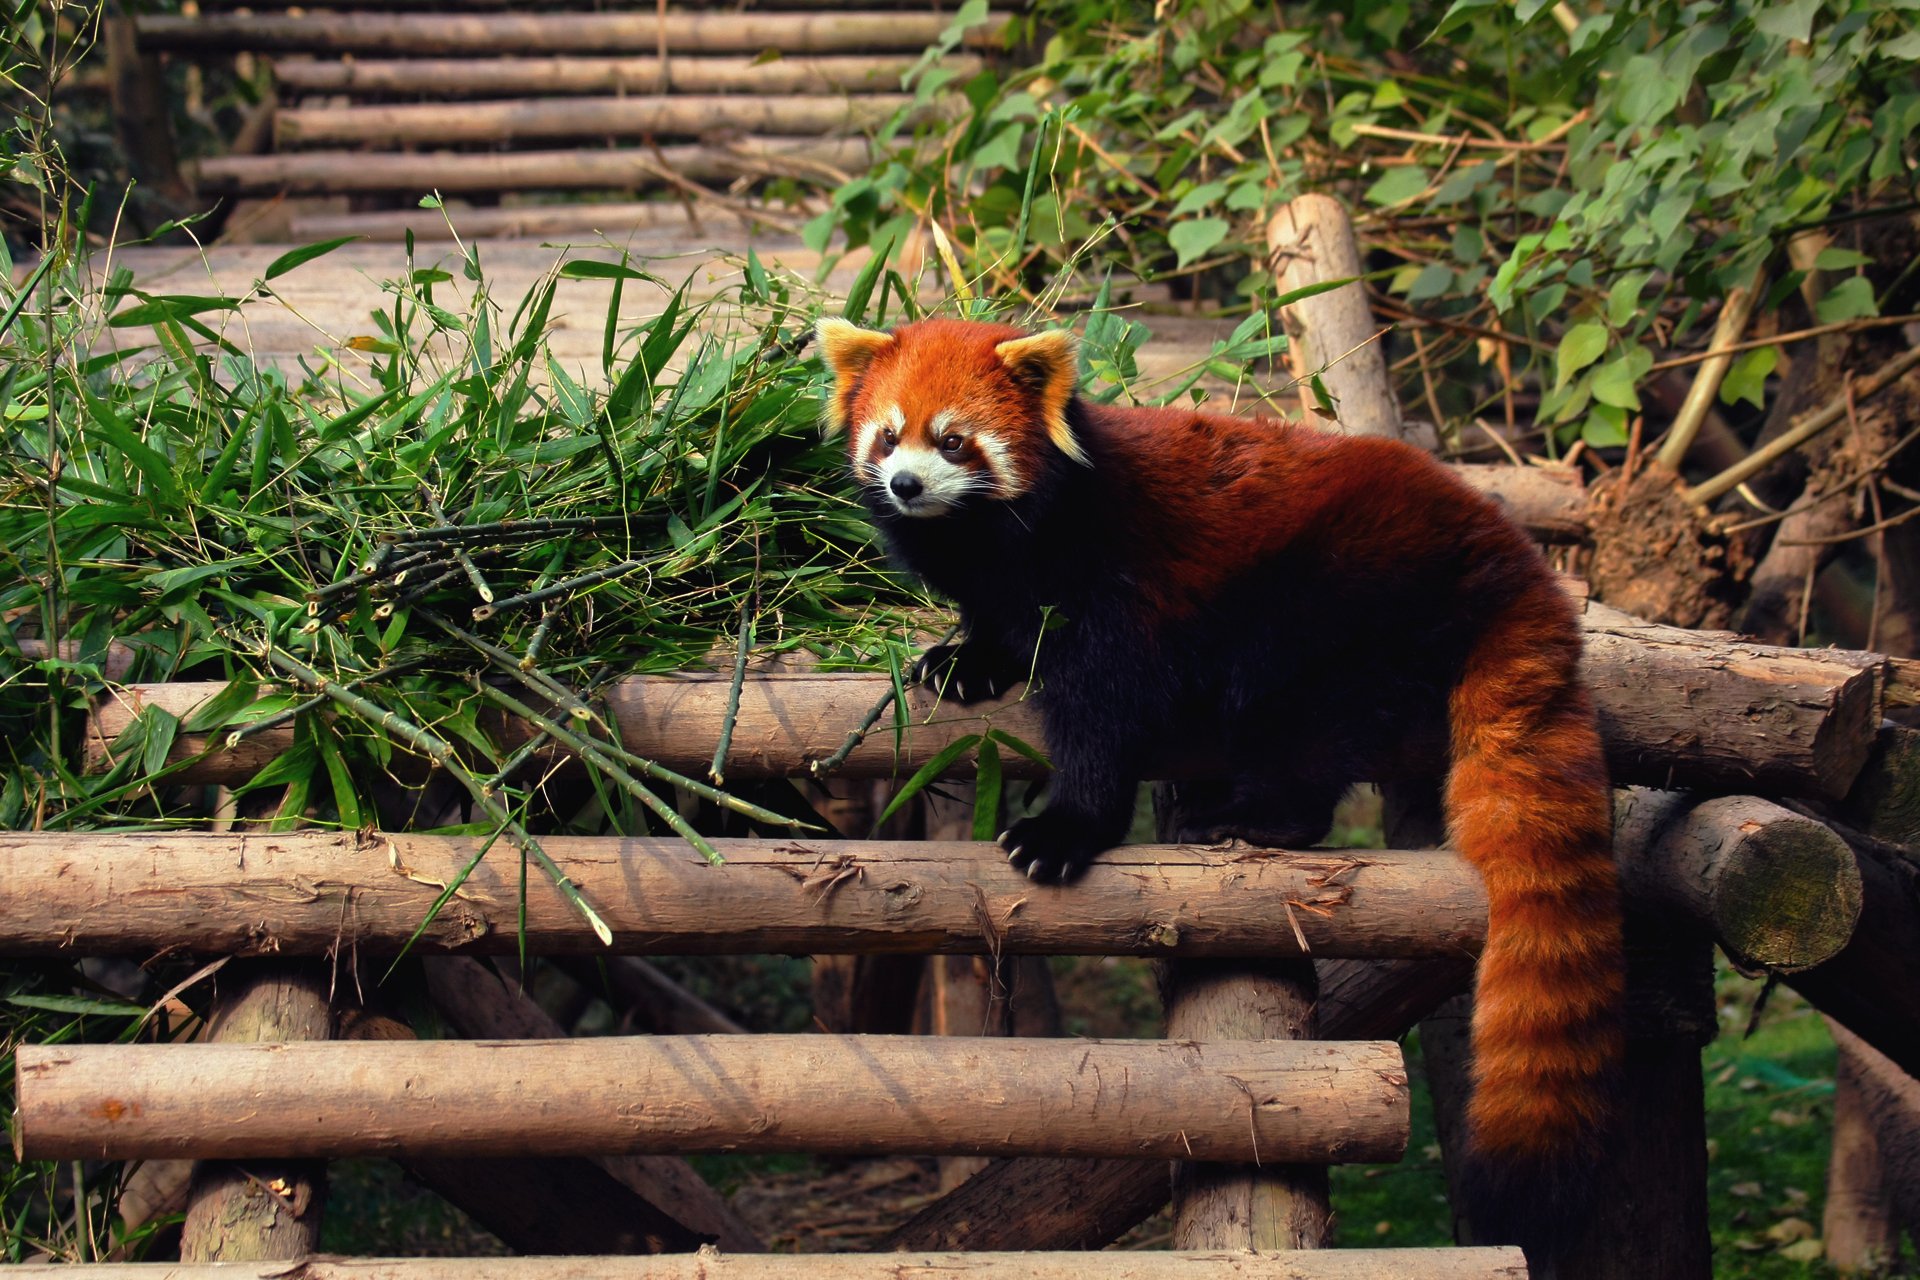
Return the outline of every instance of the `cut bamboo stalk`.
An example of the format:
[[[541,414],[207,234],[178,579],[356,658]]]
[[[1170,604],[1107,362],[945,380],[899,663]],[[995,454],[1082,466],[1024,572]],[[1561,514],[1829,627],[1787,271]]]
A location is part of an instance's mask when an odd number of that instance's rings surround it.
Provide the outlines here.
[[[1846,794],[1870,753],[1883,711],[1886,660],[1878,655],[1759,646],[1722,633],[1700,633],[1646,623],[1596,604],[1587,607],[1582,672],[1597,704],[1615,782],[1838,797]],[[750,677],[744,690],[728,768],[735,778],[793,776],[837,745],[889,686],[886,675],[800,674]],[[720,731],[730,679],[725,673],[632,678],[609,686],[608,699],[628,748],[679,772],[696,776],[707,767]],[[996,728],[1043,747],[1038,711],[1020,695],[967,708],[938,704],[930,692],[910,689],[906,731],[871,733],[839,770],[846,776],[883,777],[909,774],[962,735]],[[110,757],[110,744],[142,705],[154,705],[183,718],[224,687],[214,683],[127,686],[97,704],[89,733],[88,768],[100,769]],[[239,782],[290,747],[290,729],[253,734],[231,750],[219,750],[173,777],[180,782]],[[182,762],[208,749],[208,736],[182,733],[169,759]],[[1002,752],[1010,776],[1036,776],[1038,768],[1018,753]],[[1150,776],[1165,777],[1193,771],[1194,762],[1168,758]],[[502,746],[509,751],[527,736],[520,726],[500,725]],[[962,758],[952,772],[965,776],[974,764]]]
[[[141,16],[136,19],[139,41],[144,50],[196,54],[223,54],[235,51],[427,55],[521,55],[535,53],[655,53],[663,46],[672,53],[757,54],[770,47],[788,53],[919,51],[937,41],[952,19],[945,14],[920,12],[760,13],[747,17],[734,13],[689,13],[396,14],[357,11],[349,22],[330,15]],[[996,15],[970,33],[965,44],[989,48],[1006,15]]]
[[[1616,851],[1620,858],[1622,887],[1629,898],[1670,908],[1706,931],[1739,964],[1788,974],[1829,961],[1850,942],[1861,911],[1861,873],[1853,851],[1837,833],[1818,821],[1754,796],[1701,799],[1690,794],[1632,789],[1616,795]]]
[[[198,162],[193,178],[197,190],[208,193],[248,195],[438,190],[443,192],[549,189],[637,189],[661,184],[663,171],[696,183],[805,172],[823,176],[864,166],[869,146],[858,139],[802,140],[748,137],[725,146],[681,145],[646,149],[533,151],[490,153],[374,153],[322,151],[206,158]]]
[[[608,924],[616,952],[653,954],[864,953],[1224,955],[1298,956],[1302,938],[1315,956],[1456,955],[1477,951],[1484,928],[1484,895],[1474,870],[1453,854],[1132,846],[1109,850],[1071,890],[1036,888],[987,843],[716,840],[727,864],[713,868],[679,840],[543,837],[543,847]],[[305,832],[237,835],[97,833],[0,833],[0,951],[9,954],[105,954],[170,949],[232,954],[332,955],[337,947],[392,955],[420,928],[435,900],[483,848],[476,838]],[[414,945],[421,950],[500,954],[518,950],[519,863],[504,850],[479,863]],[[536,876],[526,889],[525,945],[546,953],[597,951],[599,943],[553,887]]]
[[[650,1258],[582,1257],[347,1259],[314,1257],[299,1264],[299,1280],[1527,1280],[1528,1272],[1520,1249],[1454,1249],[1348,1250],[1260,1255],[1233,1251],[1176,1252],[1016,1253],[934,1253],[866,1255],[764,1255],[740,1257],[711,1252]],[[102,1265],[88,1269],[89,1280],[286,1280],[287,1266],[190,1266],[168,1263]],[[51,1273],[52,1267],[27,1267],[23,1274]]]
[[[250,1157],[592,1155],[706,1151],[883,1154],[1044,1154],[1253,1162],[1393,1161],[1404,1151],[1409,1121],[1405,1070],[1391,1042],[1297,1043],[1048,1040],[1015,1038],[765,1035],[475,1042],[21,1046],[17,1056],[18,1143],[24,1158]]]
[[[275,114],[276,146],[332,146],[371,143],[384,146],[535,142],[590,138],[701,137],[731,131],[783,136],[869,132],[895,112],[912,106],[913,98],[903,94],[838,97],[779,94],[727,95],[676,92],[667,96],[601,96],[457,103],[420,103],[284,108]]]
[[[670,59],[671,86],[657,57],[557,56],[553,57],[359,59],[350,60],[284,59],[274,62],[274,78],[283,91],[335,95],[415,95],[432,98],[531,96],[585,93],[678,93],[811,94],[896,92],[915,59],[901,56],[781,57],[766,61],[736,57],[691,57]],[[961,81],[978,73],[984,63],[975,56],[955,56],[935,64]]]

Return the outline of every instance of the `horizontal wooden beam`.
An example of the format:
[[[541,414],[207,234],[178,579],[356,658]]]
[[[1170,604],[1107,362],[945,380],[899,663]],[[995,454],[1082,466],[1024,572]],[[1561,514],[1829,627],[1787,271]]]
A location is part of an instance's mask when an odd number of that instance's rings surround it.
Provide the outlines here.
[[[1485,926],[1485,898],[1476,872],[1454,854],[1430,852],[1280,851],[1132,845],[1108,851],[1074,886],[1034,886],[985,843],[716,839],[726,865],[711,867],[678,839],[548,838],[540,842],[612,930],[614,951],[639,954],[886,953],[1222,955],[1406,956],[1455,956],[1477,952]],[[394,954],[421,928],[434,901],[483,848],[475,838],[346,833],[214,834],[209,833],[0,833],[0,955],[111,954],[179,949],[208,954]],[[514,953],[521,905],[519,860],[504,842],[478,864],[414,945],[436,952]],[[525,930],[528,950],[548,954],[600,950],[596,937],[550,884],[536,873],[527,881]]]
[[[143,15],[134,20],[143,50],[218,55],[235,51],[353,54],[483,55],[655,53],[663,47],[673,53],[723,53],[756,55],[768,48],[795,54],[924,49],[941,37],[952,17],[941,13],[888,11],[820,13],[638,13],[398,14],[356,11],[349,22],[327,14],[286,14],[189,16]],[[1006,15],[998,15],[971,32],[966,43],[986,48]]]
[[[1595,697],[1615,783],[1836,797],[1845,794],[1868,757],[1883,710],[1884,658],[1871,654],[1768,647],[1721,635],[1656,626],[1592,604],[1586,616],[1584,676]],[[797,673],[756,676],[745,684],[726,773],[736,778],[796,775],[837,747],[890,685],[886,675]],[[608,699],[628,748],[684,773],[703,776],[724,722],[729,680],[724,674],[690,673],[629,679],[609,686]],[[898,737],[885,725],[856,748],[840,772],[848,776],[905,776],[961,736],[996,727],[1034,745],[1045,745],[1036,708],[1021,695],[971,708],[940,703],[924,689],[909,690],[908,728]],[[156,705],[182,718],[223,687],[204,684],[131,685],[98,702],[90,736],[89,768],[105,764],[108,745],[142,705]],[[220,749],[175,777],[182,781],[230,783],[244,779],[290,746],[291,729],[254,734],[234,750]],[[170,759],[184,761],[212,746],[205,735],[181,734]],[[1164,774],[1204,772],[1203,763],[1170,758],[1160,763]],[[1000,753],[1012,772],[1032,776],[1037,767],[1013,752]],[[510,748],[528,736],[519,726],[502,725],[499,737]],[[970,774],[974,762],[962,758],[953,772]]]
[[[751,213],[697,203],[692,209],[679,200],[575,202],[505,205],[487,208],[427,209],[414,208],[344,213],[292,213],[290,224],[291,239],[300,242],[355,235],[367,241],[401,243],[410,235],[421,241],[451,241],[457,235],[472,238],[534,238],[606,234],[621,242],[635,242],[642,253],[654,248],[655,237],[663,254],[675,251],[670,238],[683,239],[695,231],[714,238],[739,238],[754,220]],[[768,210],[768,217],[784,220],[777,210]]]
[[[554,1280],[1527,1280],[1529,1273],[1519,1248],[1417,1248],[1295,1251],[1258,1254],[1237,1251],[1159,1252],[1154,1251],[832,1254],[740,1256],[710,1253],[649,1257],[530,1257],[351,1259],[316,1257],[296,1261],[203,1264],[155,1263],[88,1266],[85,1280]],[[28,1266],[22,1274],[51,1273],[51,1266]]]
[[[631,139],[657,135],[692,139],[731,131],[773,136],[810,136],[873,131],[897,111],[912,107],[913,98],[900,93],[845,97],[796,94],[723,94],[675,93],[671,95],[606,96],[451,103],[435,102],[282,108],[274,116],[275,144],[284,147],[372,144],[384,147],[486,143],[547,142],[572,139]]]
[[[977,1037],[760,1035],[614,1037],[556,1040],[21,1046],[17,1052],[17,1141],[24,1158],[297,1158],[392,1154],[413,1157],[808,1152],[843,1154],[1089,1155],[1146,1159],[1303,1163],[1395,1161],[1403,1153],[1409,1126],[1407,1076],[1394,1042],[1111,1041]]]
[[[897,92],[915,58],[879,55],[781,57],[765,61],[742,57],[671,57],[665,65],[657,56],[608,57],[582,56],[463,58],[280,59],[274,63],[274,78],[283,93],[416,96],[441,98],[598,93],[736,93],[811,94]],[[960,81],[977,74],[984,64],[978,57],[959,55],[938,63]]]
[[[588,149],[494,152],[369,153],[352,151],[320,151],[208,157],[197,162],[191,174],[196,188],[210,194],[322,194],[355,191],[496,191],[604,189],[632,190],[661,185],[663,172],[697,183],[786,174],[828,178],[865,165],[870,147],[860,139],[773,139],[748,136],[723,145],[684,145],[606,150]]]

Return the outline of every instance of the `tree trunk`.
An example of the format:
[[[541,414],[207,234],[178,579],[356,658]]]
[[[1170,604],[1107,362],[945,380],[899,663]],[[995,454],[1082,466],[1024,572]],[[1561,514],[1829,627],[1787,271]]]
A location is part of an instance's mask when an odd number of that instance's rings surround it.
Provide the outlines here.
[[[1317,378],[1331,398],[1340,427],[1349,433],[1400,438],[1401,423],[1379,338],[1384,328],[1372,315],[1359,277],[1364,274],[1349,217],[1340,201],[1320,193],[1298,196],[1274,214],[1267,227],[1268,264],[1282,293],[1336,279],[1349,279],[1355,282],[1283,307],[1279,317],[1289,336],[1288,363],[1294,377],[1302,381],[1301,399],[1304,416],[1315,418],[1316,397],[1307,380]]]
[[[1176,1161],[1172,1170],[1174,1248],[1251,1249],[1261,1251],[1325,1248],[1329,1241],[1332,1216],[1328,1201],[1328,1175],[1324,1165],[1280,1165],[1269,1160],[1250,1167]],[[1314,1040],[1316,989],[1312,962],[1300,960],[1260,966],[1201,961],[1171,962],[1166,981],[1167,1033],[1169,1039]]]
[[[181,1259],[187,1263],[299,1259],[317,1250],[327,1173],[322,1161],[276,1159],[276,1148],[270,1143],[240,1160],[203,1160],[195,1163],[181,1239]],[[205,1034],[210,1046],[235,1047],[327,1040],[333,1031],[326,970],[319,965],[260,960],[228,966]],[[125,1105],[108,1077],[106,1098],[97,1104],[110,1125]],[[259,1113],[258,1099],[237,1104]],[[185,1148],[179,1154],[198,1154]]]

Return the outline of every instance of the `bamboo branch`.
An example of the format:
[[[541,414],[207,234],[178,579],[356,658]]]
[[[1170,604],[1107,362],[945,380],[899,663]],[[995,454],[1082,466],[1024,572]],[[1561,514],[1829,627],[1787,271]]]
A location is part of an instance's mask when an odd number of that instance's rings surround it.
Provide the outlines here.
[[[1845,389],[1820,409],[1806,416],[1780,436],[1755,450],[1744,459],[1704,482],[1682,492],[1681,499],[1692,506],[1704,506],[1765,469],[1779,459],[1844,419],[1849,408],[1878,394],[1920,364],[1920,348],[1912,348],[1890,359],[1864,379],[1851,384],[1850,392]]]
[[[1730,289],[1723,303],[1708,347],[1709,356],[1696,374],[1687,396],[1655,458],[1655,465],[1669,472],[1677,472],[1715,400],[1723,380],[1732,362],[1731,347],[1737,343],[1745,329],[1756,301],[1764,293],[1765,275],[1762,267],[1747,286]]]

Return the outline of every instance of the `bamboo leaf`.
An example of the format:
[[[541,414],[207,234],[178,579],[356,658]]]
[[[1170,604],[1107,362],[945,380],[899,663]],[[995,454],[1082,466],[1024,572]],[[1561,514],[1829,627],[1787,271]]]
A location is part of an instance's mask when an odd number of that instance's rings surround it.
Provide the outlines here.
[[[875,822],[877,828],[900,809],[906,802],[919,793],[965,753],[980,744],[981,734],[967,734],[951,742],[922,766],[889,802]]]

